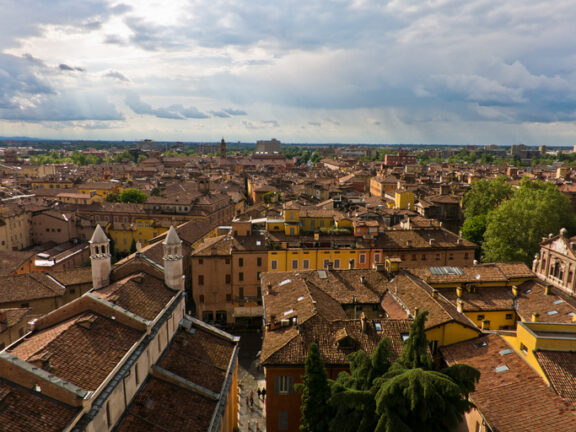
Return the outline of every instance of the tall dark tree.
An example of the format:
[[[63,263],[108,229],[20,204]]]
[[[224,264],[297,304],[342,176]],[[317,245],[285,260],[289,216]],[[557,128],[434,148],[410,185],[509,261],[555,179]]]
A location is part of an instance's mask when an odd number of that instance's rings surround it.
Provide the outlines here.
[[[384,338],[379,342],[371,357],[361,350],[347,356],[350,362],[350,373],[342,372],[332,384],[332,396],[328,402],[335,408],[335,414],[330,422],[330,431],[339,432],[373,432],[379,418],[376,413],[375,396],[378,388],[374,386],[374,380],[387,372],[390,366],[390,338]]]
[[[303,378],[303,383],[296,386],[296,389],[302,393],[302,400],[301,409],[302,415],[301,419],[300,430],[304,432],[324,432],[328,430],[328,425],[331,415],[331,410],[327,402],[330,396],[330,388],[328,382],[327,375],[320,354],[318,346],[314,341],[309,346],[308,354],[305,365],[305,374]]]
[[[425,333],[426,312],[417,315],[411,327],[409,336],[405,344],[401,358],[394,363],[387,374],[375,381],[379,388],[376,394],[376,412],[380,418],[374,432],[440,432],[454,429],[473,405],[468,401],[468,394],[473,391],[480,374],[476,369],[466,365],[458,365],[439,372],[431,370],[432,364]]]

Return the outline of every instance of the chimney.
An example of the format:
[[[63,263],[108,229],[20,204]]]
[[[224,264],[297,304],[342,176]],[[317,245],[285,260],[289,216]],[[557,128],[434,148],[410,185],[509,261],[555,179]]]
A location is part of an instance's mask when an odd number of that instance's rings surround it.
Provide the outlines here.
[[[368,332],[367,331],[367,321],[366,316],[364,312],[362,312],[360,317],[361,325],[361,331],[364,333]]]
[[[545,292],[543,293],[547,296],[548,296],[552,294],[552,285],[548,285],[545,288]]]
[[[538,312],[534,312],[533,314],[532,312],[532,322],[538,322],[539,318],[539,314]]]
[[[457,301],[457,310],[459,313],[463,313],[463,302],[461,298],[458,298]]]
[[[437,297],[438,299],[438,291],[437,289],[433,289],[432,292],[432,297],[436,299]]]
[[[459,287],[456,288],[457,299],[458,298],[462,298],[463,290],[463,288],[459,286]]]
[[[429,245],[431,246],[435,245],[434,244],[435,239],[434,238],[430,238],[429,241]]]
[[[418,306],[417,308],[416,306],[414,309],[414,317],[418,316],[419,310]]]
[[[273,292],[272,289],[272,285],[269,281],[267,285],[268,293],[269,294],[271,294]]]
[[[484,319],[482,322],[481,329],[484,330],[490,330],[490,320]]]
[[[367,282],[364,276],[360,276],[360,280],[361,284],[366,285]]]
[[[519,294],[518,287],[514,285],[513,287],[512,285],[512,291],[514,298],[517,298]]]

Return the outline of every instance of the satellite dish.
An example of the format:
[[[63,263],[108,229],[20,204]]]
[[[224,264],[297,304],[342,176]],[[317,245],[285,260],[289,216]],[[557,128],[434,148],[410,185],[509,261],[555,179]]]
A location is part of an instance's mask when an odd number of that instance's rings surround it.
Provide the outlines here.
[[[476,274],[475,277],[476,280],[480,280],[481,278],[480,274]]]

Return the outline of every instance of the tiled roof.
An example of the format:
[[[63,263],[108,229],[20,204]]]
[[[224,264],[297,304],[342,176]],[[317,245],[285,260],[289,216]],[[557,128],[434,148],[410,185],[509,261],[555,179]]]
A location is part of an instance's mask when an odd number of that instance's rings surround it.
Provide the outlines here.
[[[12,327],[19,323],[28,316],[32,308],[8,308],[6,309],[0,309],[0,313],[3,312],[6,317],[6,322],[0,322],[0,333],[7,329]]]
[[[461,363],[476,367],[481,373],[480,380],[470,398],[493,431],[512,432],[527,432],[576,431],[576,416],[572,408],[553,392],[530,366],[512,350],[509,354],[501,355],[500,351],[512,349],[499,335],[492,334],[468,341],[441,348],[442,353],[449,364]],[[500,372],[496,372],[497,366],[505,366],[509,369]]]
[[[66,286],[70,285],[85,284],[92,284],[92,271],[90,267],[82,267],[80,268],[75,268],[60,272],[51,272],[50,275],[55,279],[62,284]]]
[[[478,282],[482,283],[491,282],[505,282],[513,278],[534,278],[535,274],[523,263],[489,263],[477,265],[459,267],[463,274],[433,274],[429,267],[421,267],[408,269],[409,272],[425,280],[430,284],[453,283],[473,283]]]
[[[377,238],[377,248],[388,249],[395,249],[399,248],[405,250],[408,254],[411,248],[415,249],[417,248],[432,249],[445,247],[462,248],[470,248],[475,246],[475,244],[463,238],[458,245],[458,235],[442,228],[430,228],[420,229],[416,228],[409,230],[386,230]]]
[[[176,293],[165,286],[164,281],[145,273],[137,273],[129,276],[100,289],[92,291],[93,294],[117,305],[141,317],[151,321],[155,319],[160,312],[176,294]]]
[[[8,432],[52,432],[65,430],[76,414],[78,410],[48,398],[39,393],[24,389],[24,388],[1,379],[0,380],[0,430]]]
[[[228,366],[236,344],[230,340],[226,340],[218,336],[196,328],[193,335],[180,329],[172,340],[168,349],[157,364],[159,366],[185,379],[217,393],[220,392],[226,376]]]
[[[65,287],[59,284],[44,273],[31,273],[27,274],[4,276],[0,285],[0,304],[19,301],[26,301],[45,298],[62,296],[65,292]]]
[[[576,352],[544,351],[535,351],[534,354],[556,393],[576,406]]]
[[[574,322],[574,317],[576,313],[576,307],[574,304],[574,299],[565,295],[558,288],[551,288],[550,295],[545,295],[546,286],[538,280],[530,280],[518,286],[519,295],[517,301],[517,311],[519,315],[523,320],[527,321],[531,320],[532,314],[536,312],[540,315],[540,321],[569,323]]]
[[[304,365],[308,352],[309,344],[314,341],[318,343],[321,355],[325,365],[347,367],[348,363],[347,356],[352,352],[362,349],[370,354],[382,338],[390,336],[393,357],[398,357],[402,349],[402,334],[409,334],[410,320],[378,320],[382,328],[382,333],[375,330],[373,321],[369,320],[366,331],[362,332],[360,320],[341,320],[329,321],[318,315],[300,325],[298,330],[289,328],[285,330],[280,330],[280,340],[289,339],[284,337],[288,333],[292,336],[286,343],[275,350],[271,350],[267,345],[271,340],[273,343],[278,330],[269,331],[265,334],[261,360],[264,365]],[[341,346],[335,339],[335,335],[339,332],[346,335],[353,341],[353,346]]]
[[[514,308],[514,299],[510,287],[477,287],[474,292],[464,289],[461,298],[464,312],[471,311],[499,311],[508,310],[512,311]],[[438,292],[456,306],[457,296],[456,289],[450,288],[441,288]]]
[[[391,280],[388,286],[388,290],[385,297],[385,301],[392,301],[386,297],[392,297],[401,308],[405,310],[409,310],[411,315],[415,315],[416,309],[429,312],[428,318],[426,322],[426,328],[432,328],[448,322],[455,321],[465,326],[474,327],[474,324],[463,314],[458,312],[455,306],[440,294],[436,299],[432,295],[432,288],[421,280],[406,273],[401,273]]]
[[[0,276],[9,275],[17,271],[23,264],[34,256],[38,251],[31,249],[26,251],[0,251]]]
[[[25,361],[36,365],[56,376],[66,380],[86,390],[96,390],[103,381],[141,336],[141,332],[120,324],[115,321],[91,312],[85,312],[62,322],[52,327],[31,333],[11,349],[10,353]]]

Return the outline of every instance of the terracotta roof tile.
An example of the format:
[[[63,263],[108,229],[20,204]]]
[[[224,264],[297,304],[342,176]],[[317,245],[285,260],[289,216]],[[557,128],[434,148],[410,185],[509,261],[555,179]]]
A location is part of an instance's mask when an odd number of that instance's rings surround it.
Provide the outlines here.
[[[51,432],[64,430],[72,420],[79,410],[68,406],[48,398],[38,393],[27,390],[19,386],[0,379],[0,430],[5,431],[18,431]]]
[[[65,287],[59,284],[44,273],[30,273],[28,274],[4,276],[0,285],[0,304],[18,301],[24,301],[45,298],[62,296],[65,292]]]
[[[235,343],[197,328],[193,334],[180,330],[175,335],[168,349],[157,364],[159,366],[184,378],[216,393],[220,392],[224,381],[229,363],[235,347]]]
[[[546,351],[535,351],[534,354],[555,391],[563,398],[576,405],[576,352]]]
[[[463,363],[475,367],[481,372],[480,380],[470,398],[494,431],[522,432],[576,431],[576,416],[568,404],[561,400],[532,368],[512,350],[509,354],[501,355],[500,352],[511,348],[499,335],[491,334],[469,341],[440,348],[448,364]],[[508,370],[496,372],[497,366],[506,366]]]
[[[137,342],[143,333],[91,312],[85,312],[48,329],[33,332],[11,349],[10,353],[28,362],[33,363],[54,375],[70,382],[86,390],[96,390],[103,381],[131,347]]]
[[[127,410],[125,415],[115,430],[119,432],[152,432],[181,431],[199,432],[208,430],[213,413],[217,403],[183,388],[152,377],[135,397],[133,401]]]
[[[573,302],[573,298],[569,298],[557,288],[551,288],[550,295],[545,295],[546,286],[538,280],[532,280],[524,283],[518,286],[519,295],[517,302],[517,311],[520,317],[526,321],[530,321],[533,313],[537,312],[540,316],[541,321],[550,322],[558,322],[569,323],[573,322],[576,315],[576,307]]]
[[[264,365],[304,365],[309,345],[313,341],[318,343],[321,355],[325,365],[347,367],[348,363],[347,356],[358,349],[362,349],[370,354],[382,338],[390,337],[392,344],[392,352],[394,357],[400,356],[402,348],[402,334],[409,334],[410,320],[386,320],[368,321],[367,330],[362,332],[360,320],[342,320],[328,321],[320,316],[316,316],[299,326],[298,330],[292,328],[267,331],[265,335],[261,359]],[[335,334],[345,334],[354,343],[350,346],[341,346],[335,338]],[[276,336],[279,331],[281,341],[287,339],[285,344],[274,349],[269,349],[268,344],[276,342]],[[374,322],[380,323],[382,331],[375,331]],[[288,333],[291,337],[285,338]]]
[[[98,290],[91,291],[94,295],[116,304],[119,306],[148,320],[154,320],[158,314],[176,294],[176,293],[166,287],[163,280],[160,280],[146,273],[139,273],[127,277]]]

